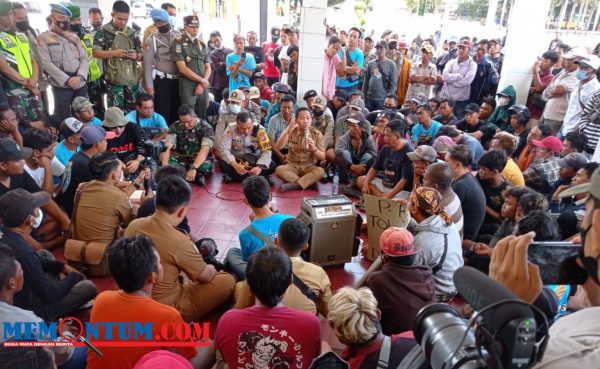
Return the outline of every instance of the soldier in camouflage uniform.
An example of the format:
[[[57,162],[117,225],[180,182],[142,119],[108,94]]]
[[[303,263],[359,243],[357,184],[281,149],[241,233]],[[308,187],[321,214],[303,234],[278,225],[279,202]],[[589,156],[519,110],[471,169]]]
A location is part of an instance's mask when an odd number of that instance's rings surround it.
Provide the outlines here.
[[[94,36],[93,57],[104,60],[104,72],[106,81],[107,97],[108,107],[117,106],[125,112],[129,112],[136,109],[136,99],[142,93],[139,81],[141,77],[141,68],[137,63],[143,59],[143,53],[139,33],[127,25],[130,14],[130,9],[128,4],[122,0],[114,1],[112,12],[112,20],[100,28]],[[131,81],[126,84],[117,85],[111,81],[110,76],[111,65],[121,63],[130,62],[129,74],[126,78]],[[129,39],[129,49],[113,48],[113,43],[117,37],[117,35],[125,33]]]
[[[0,80],[7,97],[9,107],[15,112],[20,123],[26,125],[31,123],[42,129],[43,109],[39,98],[40,92],[38,86],[39,68],[34,56],[31,46],[26,35],[20,32],[16,32],[14,28],[12,3],[4,0],[0,2],[0,67],[2,71],[0,75]]]
[[[226,128],[223,139],[223,152],[219,164],[222,172],[225,173],[224,180],[226,183],[231,182],[240,182],[249,176],[255,176],[260,175],[265,177],[270,184],[272,184],[270,174],[275,170],[275,164],[271,159],[272,153],[272,149],[270,141],[264,128],[257,123],[253,122],[248,112],[243,111],[236,115],[236,123],[232,123]]]
[[[213,170],[213,166],[212,149],[214,141],[214,132],[211,126],[204,120],[198,118],[192,106],[188,104],[184,104],[178,109],[179,120],[174,123],[170,126],[169,133],[166,139],[168,149],[161,157],[162,165],[182,166],[186,168],[186,180],[201,185],[205,184],[205,176],[211,174]]]

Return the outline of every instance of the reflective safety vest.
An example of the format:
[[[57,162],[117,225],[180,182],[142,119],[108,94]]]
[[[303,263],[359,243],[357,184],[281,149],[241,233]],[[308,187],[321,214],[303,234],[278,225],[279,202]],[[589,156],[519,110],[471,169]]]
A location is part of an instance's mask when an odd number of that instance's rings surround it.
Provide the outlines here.
[[[18,71],[23,78],[31,78],[33,74],[32,61],[30,50],[30,45],[27,36],[21,32],[17,32],[13,35],[6,32],[0,32],[0,46],[5,52],[6,59],[9,65],[14,69]]]
[[[98,79],[101,75],[101,71],[98,65],[97,59],[93,57],[92,50],[93,43],[94,39],[92,35],[88,33],[84,35],[83,39],[81,39],[82,46],[85,50],[90,62],[89,67],[89,81],[94,81]]]

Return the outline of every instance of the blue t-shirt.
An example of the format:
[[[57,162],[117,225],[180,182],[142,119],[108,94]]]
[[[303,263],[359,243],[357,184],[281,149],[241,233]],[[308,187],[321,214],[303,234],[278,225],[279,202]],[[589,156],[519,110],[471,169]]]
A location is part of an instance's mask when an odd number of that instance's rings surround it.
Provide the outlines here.
[[[229,67],[241,59],[241,56],[235,53],[229,53],[226,58],[226,65],[227,67],[226,72],[229,77],[229,91],[231,92],[236,89],[240,86],[253,86],[250,82],[250,78],[242,73],[238,72],[237,77],[234,78],[231,74]],[[246,53],[246,60],[241,68],[249,71],[253,73],[256,67],[256,63],[253,55],[249,53]]]
[[[139,125],[152,137],[153,137],[159,134],[164,130],[168,130],[168,127],[165,118],[161,115],[155,112],[148,118],[139,118]],[[125,117],[128,121],[137,124],[137,116],[138,112],[135,110],[128,113]]]
[[[351,63],[355,62],[357,63],[357,67],[362,68],[364,64],[364,55],[361,50],[357,47],[351,52],[349,52]],[[344,88],[355,86],[359,83],[358,79],[358,75],[353,75],[353,81],[347,79],[343,79],[338,76],[336,79],[336,86]],[[342,60],[343,58],[342,49],[338,53],[338,57]]]
[[[75,152],[71,152],[65,145],[63,140],[56,146],[54,152],[55,156],[62,164],[66,166],[71,158],[75,153],[80,151],[80,149],[78,146]],[[61,176],[53,176],[53,184],[58,185],[61,181]]]
[[[438,131],[442,126],[442,124],[434,120],[433,119],[429,128],[430,129],[425,129],[422,123],[419,123],[414,126],[412,130],[411,139],[412,141],[417,143],[417,146],[422,145],[432,145],[436,137]]]
[[[478,162],[481,157],[485,152],[480,142],[475,138],[467,134],[462,134],[463,138],[461,144],[468,146],[471,151],[473,155],[473,160],[472,164],[471,169],[475,170],[478,169]]]
[[[93,119],[88,123],[92,126],[97,126],[102,127],[102,122],[99,118],[95,117],[93,117]]]
[[[293,218],[292,216],[278,213],[276,213],[271,216],[266,218],[254,220],[251,224],[256,230],[273,241],[277,235],[280,225],[285,219]],[[266,246],[264,242],[245,229],[239,232],[239,237],[242,259],[243,261],[247,262],[249,257],[254,253]]]

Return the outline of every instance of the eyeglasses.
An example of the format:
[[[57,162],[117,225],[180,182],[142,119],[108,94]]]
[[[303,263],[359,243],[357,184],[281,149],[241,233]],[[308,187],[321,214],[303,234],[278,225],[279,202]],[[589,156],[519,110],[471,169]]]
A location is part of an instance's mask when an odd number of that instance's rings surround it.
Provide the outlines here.
[[[123,129],[124,131],[125,127],[124,125],[122,126],[110,127],[106,127],[109,129],[107,130],[113,131],[117,131],[115,130]]]

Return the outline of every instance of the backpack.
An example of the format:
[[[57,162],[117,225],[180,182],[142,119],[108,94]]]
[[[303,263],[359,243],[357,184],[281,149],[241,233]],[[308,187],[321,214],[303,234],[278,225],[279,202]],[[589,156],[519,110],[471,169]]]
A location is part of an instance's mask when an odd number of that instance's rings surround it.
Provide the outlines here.
[[[106,60],[104,73],[106,81],[115,86],[133,86],[139,83],[141,76],[141,68],[137,61],[125,58],[116,58],[114,57]],[[105,27],[104,30],[114,36],[112,43],[109,48],[109,50],[123,49],[124,50],[131,50],[135,48],[131,41],[131,37],[136,31],[128,27],[125,31],[119,31],[111,27]]]

